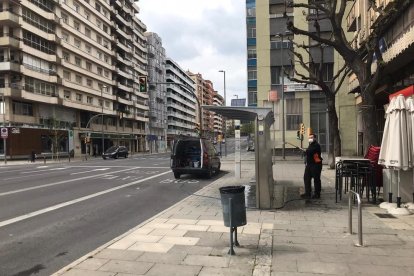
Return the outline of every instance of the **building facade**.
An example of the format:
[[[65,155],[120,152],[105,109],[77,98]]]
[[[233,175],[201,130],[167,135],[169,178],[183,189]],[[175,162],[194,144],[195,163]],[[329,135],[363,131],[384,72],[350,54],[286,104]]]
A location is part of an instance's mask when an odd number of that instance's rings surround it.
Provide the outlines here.
[[[205,80],[200,73],[194,73],[187,71],[188,75],[191,77],[195,84],[196,93],[199,103],[200,101],[201,106],[206,105],[213,105],[215,90],[214,92],[213,83],[209,80]],[[214,137],[214,117],[215,113],[207,110],[202,110],[201,116],[203,136],[209,138]],[[198,112],[196,118],[196,124],[199,124],[200,120]]]
[[[246,0],[246,25],[247,47],[247,73],[248,75],[247,86],[248,106],[257,106],[257,59],[256,36],[256,0]]]
[[[6,155],[12,158],[28,156],[33,151],[38,152],[71,153],[75,155],[86,154],[99,154],[111,145],[119,144],[126,145],[133,152],[145,150],[145,135],[148,123],[148,93],[139,90],[138,76],[146,75],[147,58],[146,53],[145,26],[136,16],[140,9],[131,1],[117,1],[111,2],[106,0],[84,1],[68,0],[59,2],[50,0],[24,0],[22,1],[1,1],[0,6],[0,89],[2,93],[2,102],[3,124],[9,128],[11,134],[7,140]]]
[[[172,84],[167,84],[167,115],[168,119],[167,122],[168,126],[167,133],[167,144],[170,149],[173,142],[176,137],[180,135],[191,136],[197,136],[196,128],[196,117],[201,107],[198,103],[196,96],[195,83],[189,75],[174,61],[170,58],[166,58],[166,81]]]
[[[149,119],[150,117],[149,127],[150,133],[147,138],[151,152],[162,152],[166,151],[167,123],[166,86],[165,81],[166,83],[166,71],[165,67],[166,59],[165,49],[162,45],[162,40],[156,33],[148,32],[146,34],[147,39],[148,57],[148,71],[149,93],[150,99],[149,104],[150,108]]]
[[[216,139],[218,135],[219,135],[223,134],[224,126],[223,122],[224,122],[222,115],[215,113],[214,114],[214,138]],[[216,106],[223,106],[224,104],[224,98],[216,91],[214,92],[213,101],[213,105]]]
[[[311,128],[313,133],[317,134],[323,151],[327,153],[328,147],[329,119],[326,112],[327,108],[325,96],[318,86],[308,85],[292,82],[289,77],[295,77],[295,70],[300,74],[305,75],[309,74],[295,59],[291,51],[302,51],[294,48],[294,42],[300,45],[313,45],[314,41],[310,40],[307,36],[295,36],[287,31],[286,25],[287,19],[294,22],[296,27],[311,32],[315,31],[313,24],[316,15],[307,9],[293,8],[286,5],[284,1],[266,0],[255,3],[255,9],[256,72],[249,73],[249,83],[255,73],[257,90],[257,106],[272,108],[275,115],[275,121],[271,129],[271,137],[274,142],[274,147],[280,150],[283,146],[283,141],[293,144],[300,145],[300,141],[297,140],[297,132],[301,123],[305,124],[306,129]],[[344,86],[337,96],[337,109],[339,120],[340,130],[344,135],[342,139],[342,152],[346,154],[356,154],[356,123],[355,106],[353,96],[347,95],[347,91]],[[330,47],[325,47],[321,58],[320,49],[310,49],[310,53],[301,52],[306,62],[310,62],[311,57],[316,64],[322,60],[325,74],[324,80],[328,82],[332,80],[337,63],[343,62]],[[321,20],[321,33],[331,34],[330,26]],[[249,66],[249,64],[253,64],[254,59],[251,51],[250,57],[248,53],[248,69],[254,72],[253,66]],[[246,1],[247,16],[252,15],[251,9],[252,1]],[[248,105],[251,105],[250,97],[248,97]],[[289,145],[285,144],[286,149],[291,149]]]
[[[414,50],[414,2],[410,1],[388,0],[377,0],[376,5],[385,12],[395,9],[399,13],[397,20],[385,23],[380,17],[380,13],[377,13],[367,5],[366,1],[358,0],[350,2],[350,10],[347,17],[346,28],[352,35],[350,39],[354,39],[354,48],[358,49],[365,44],[361,43],[372,34],[372,28],[379,24],[383,24],[385,31],[381,35],[379,44],[386,67],[384,75],[375,94],[375,106],[377,114],[377,125],[379,126],[378,139],[381,142],[385,121],[385,106],[389,104],[389,95],[403,90],[410,91],[414,90],[414,58],[413,54]],[[363,142],[364,136],[362,124],[362,119],[358,115],[358,152],[361,156],[366,149],[363,148]],[[353,93],[358,91],[359,85],[356,75],[352,74],[349,79],[348,87],[348,91]],[[361,96],[356,93],[356,102],[359,108],[363,108]],[[377,64],[375,60],[371,68],[375,73]]]

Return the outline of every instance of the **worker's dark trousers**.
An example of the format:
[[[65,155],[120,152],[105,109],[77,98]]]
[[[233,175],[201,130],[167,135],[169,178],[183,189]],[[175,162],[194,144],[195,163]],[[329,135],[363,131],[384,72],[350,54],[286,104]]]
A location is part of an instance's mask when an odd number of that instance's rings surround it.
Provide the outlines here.
[[[312,177],[314,179],[314,183],[315,193],[316,194],[320,195],[321,189],[321,181],[320,177],[322,168],[322,164],[308,164],[310,165],[306,165],[305,170],[304,176],[305,194],[309,196],[311,195],[311,190],[312,190],[311,185],[311,181]]]

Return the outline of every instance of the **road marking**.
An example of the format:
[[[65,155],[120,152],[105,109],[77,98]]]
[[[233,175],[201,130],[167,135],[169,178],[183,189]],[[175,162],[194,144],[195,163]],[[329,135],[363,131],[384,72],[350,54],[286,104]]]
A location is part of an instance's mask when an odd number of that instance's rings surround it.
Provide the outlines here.
[[[131,168],[108,173],[104,173],[96,175],[87,176],[73,179],[65,180],[53,183],[47,184],[42,185],[28,188],[20,189],[12,191],[1,193],[0,192],[0,196],[3,196],[18,193],[27,191],[32,190],[39,189],[52,186],[59,185],[71,182],[93,178],[94,178],[105,175],[118,173],[133,170],[138,168],[142,168],[140,167],[133,167],[135,168]]]
[[[46,213],[62,208],[68,206],[93,198],[121,189],[127,187],[158,177],[171,172],[172,171],[167,171],[162,173],[140,180],[129,183],[116,187],[96,193],[76,199],[69,201],[65,202],[52,206],[39,210],[26,214],[10,219],[0,222],[0,228],[17,222],[37,216]]]
[[[69,175],[74,175],[86,173],[98,171],[104,171],[109,169],[111,168],[99,168],[97,169],[86,171],[72,173]]]
[[[52,168],[45,170],[40,171],[36,170],[21,172],[21,174],[27,174],[31,173],[29,174],[40,172],[50,171],[59,170],[63,170],[68,168],[66,167],[59,167],[55,168]],[[48,167],[49,166],[46,166],[42,167],[38,167],[39,169],[43,169]]]

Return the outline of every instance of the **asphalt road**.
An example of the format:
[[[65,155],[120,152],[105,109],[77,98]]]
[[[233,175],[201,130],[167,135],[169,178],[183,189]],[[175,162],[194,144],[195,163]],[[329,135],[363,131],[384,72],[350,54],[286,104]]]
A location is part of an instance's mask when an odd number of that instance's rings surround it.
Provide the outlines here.
[[[210,180],[187,175],[176,181],[169,167],[169,154],[158,154],[156,155],[133,156],[126,159],[110,160],[94,159],[83,162],[76,162],[44,165],[40,163],[0,167],[0,275],[24,276],[29,275],[49,275],[75,260],[125,232],[220,177],[223,173]]]

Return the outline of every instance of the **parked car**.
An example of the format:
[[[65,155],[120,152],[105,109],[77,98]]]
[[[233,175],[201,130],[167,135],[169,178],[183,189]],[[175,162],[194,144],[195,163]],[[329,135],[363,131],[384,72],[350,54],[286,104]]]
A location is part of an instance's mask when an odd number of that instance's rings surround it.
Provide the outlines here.
[[[128,149],[124,146],[113,146],[109,148],[102,154],[103,159],[109,158],[113,158],[116,159],[120,157],[128,158]]]
[[[192,174],[203,175],[210,178],[215,174],[219,173],[221,165],[220,157],[220,153],[217,152],[211,141],[203,138],[189,137],[183,137],[175,141],[172,151],[171,160],[171,167],[175,178],[179,179],[182,174]]]

